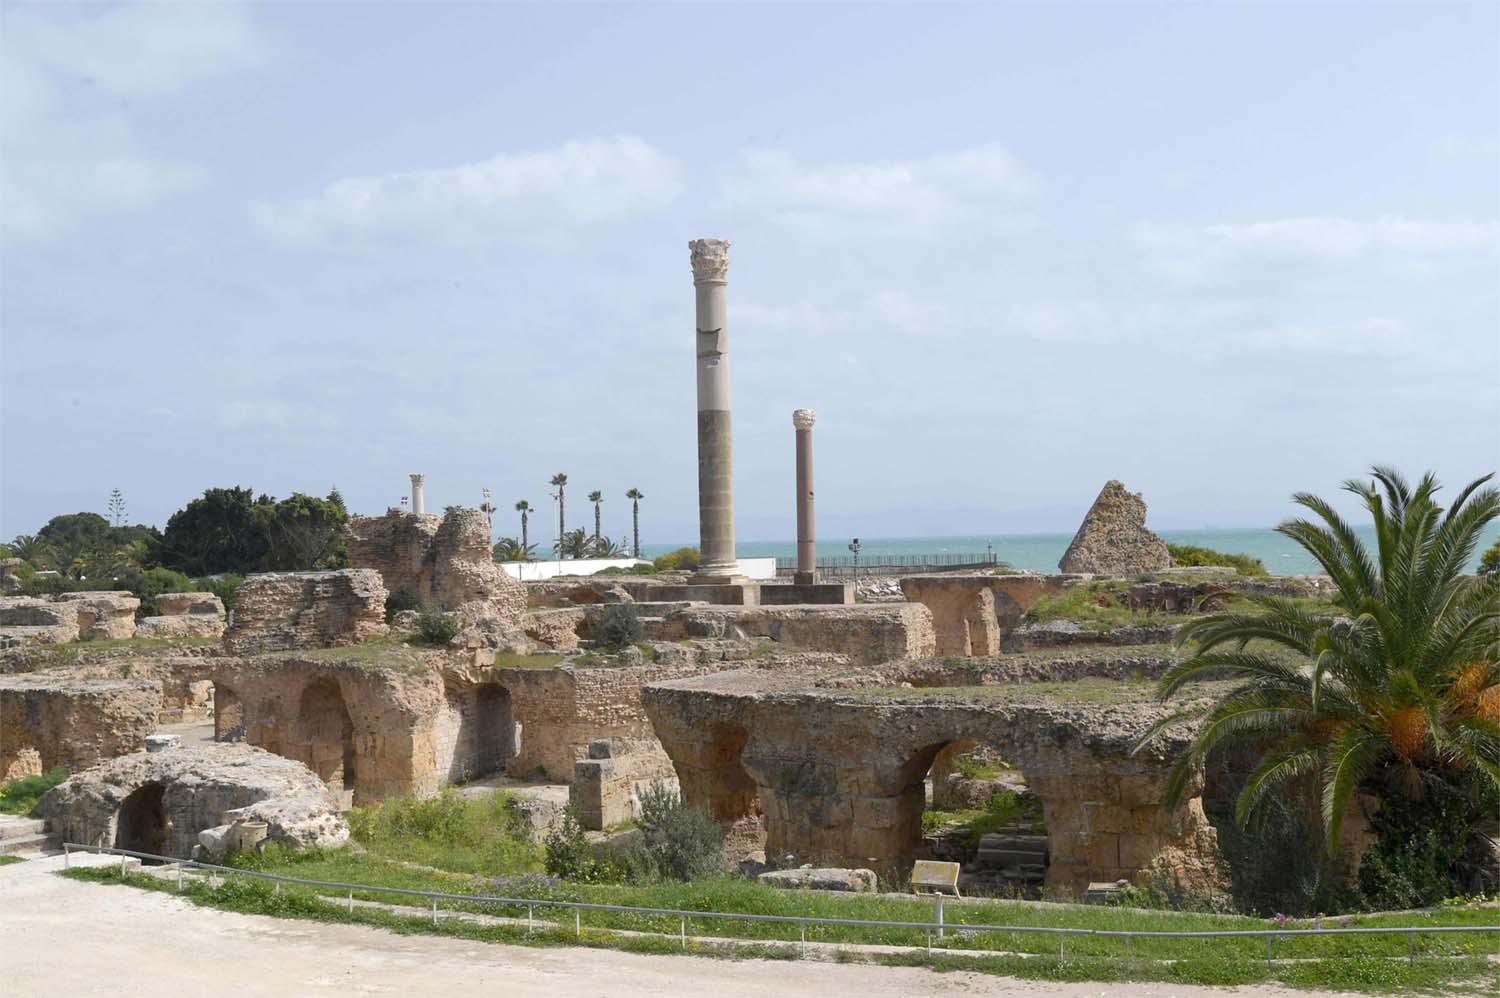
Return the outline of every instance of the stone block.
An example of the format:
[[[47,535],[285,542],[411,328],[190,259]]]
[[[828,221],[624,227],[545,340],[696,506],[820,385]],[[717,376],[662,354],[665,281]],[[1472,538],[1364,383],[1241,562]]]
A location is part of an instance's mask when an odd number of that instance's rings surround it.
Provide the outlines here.
[[[387,594],[379,573],[370,569],[348,569],[339,571],[261,574],[248,576],[236,594],[233,626],[224,633],[225,648],[233,654],[254,654],[268,651],[326,647],[358,643],[366,638],[386,633],[384,611]]]
[[[159,616],[172,616],[189,614],[225,617],[226,612],[221,600],[216,594],[208,592],[189,592],[185,593],[168,593],[159,595],[156,600]]]

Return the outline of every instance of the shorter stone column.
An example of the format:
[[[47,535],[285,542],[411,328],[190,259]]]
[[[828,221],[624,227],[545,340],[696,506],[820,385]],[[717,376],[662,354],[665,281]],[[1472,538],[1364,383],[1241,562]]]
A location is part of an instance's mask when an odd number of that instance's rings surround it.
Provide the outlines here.
[[[812,442],[811,432],[816,419],[813,409],[796,409],[792,416],[795,433],[797,555],[797,566],[793,582],[798,585],[813,585],[816,581],[816,569]]]
[[[410,477],[411,483],[411,512],[421,514],[425,512],[424,497],[424,474],[412,473]]]

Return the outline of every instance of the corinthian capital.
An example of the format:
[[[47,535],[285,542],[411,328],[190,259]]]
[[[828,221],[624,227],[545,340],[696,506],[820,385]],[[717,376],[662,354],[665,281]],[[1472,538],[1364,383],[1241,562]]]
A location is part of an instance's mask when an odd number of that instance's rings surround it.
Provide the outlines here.
[[[729,241],[717,239],[700,239],[689,242],[690,256],[695,283],[716,282],[722,283],[727,281],[728,255]]]
[[[793,426],[797,430],[809,430],[813,428],[815,421],[815,411],[811,409],[795,409],[792,415]]]

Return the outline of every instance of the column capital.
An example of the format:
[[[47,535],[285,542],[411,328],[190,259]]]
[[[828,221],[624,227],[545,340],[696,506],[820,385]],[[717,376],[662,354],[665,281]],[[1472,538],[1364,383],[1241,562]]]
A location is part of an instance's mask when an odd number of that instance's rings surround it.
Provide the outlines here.
[[[695,284],[710,283],[727,284],[728,251],[730,244],[728,240],[716,239],[700,239],[689,241],[690,257]]]
[[[815,411],[811,409],[795,409],[792,415],[792,421],[795,429],[800,430],[811,430],[814,425],[816,417]]]
[[[414,485],[421,486],[425,480],[425,475],[420,473],[412,473],[409,477]]]

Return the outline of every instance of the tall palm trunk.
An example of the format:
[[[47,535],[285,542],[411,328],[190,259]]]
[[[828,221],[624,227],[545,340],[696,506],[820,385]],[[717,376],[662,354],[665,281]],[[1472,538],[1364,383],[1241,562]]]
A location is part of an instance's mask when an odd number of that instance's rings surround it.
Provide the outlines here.
[[[638,559],[641,557],[641,550],[639,536],[639,500],[632,500],[633,540],[634,557]]]
[[[523,551],[528,548],[528,513],[522,510],[521,519],[521,539]]]
[[[599,503],[594,503],[594,512],[595,526],[594,537],[597,541],[601,535],[601,529],[600,520],[601,516]]]

